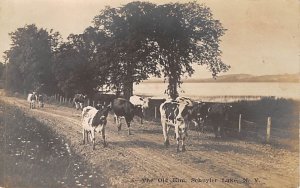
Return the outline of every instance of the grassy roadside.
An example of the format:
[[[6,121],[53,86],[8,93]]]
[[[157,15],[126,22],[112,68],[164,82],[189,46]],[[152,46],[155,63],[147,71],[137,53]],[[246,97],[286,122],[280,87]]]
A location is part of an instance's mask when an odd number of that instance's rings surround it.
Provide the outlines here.
[[[0,131],[1,135],[0,140],[0,187],[66,187],[100,187],[106,185],[106,181],[100,175],[98,171],[94,169],[81,158],[72,152],[66,140],[62,137],[53,132],[50,128],[35,119],[30,117],[26,117],[22,111],[16,107],[10,106],[0,101]]]

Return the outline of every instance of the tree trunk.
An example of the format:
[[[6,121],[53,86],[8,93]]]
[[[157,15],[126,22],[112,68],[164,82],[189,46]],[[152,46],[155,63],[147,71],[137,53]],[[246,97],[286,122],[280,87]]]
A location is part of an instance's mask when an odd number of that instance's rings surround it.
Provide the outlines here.
[[[177,86],[178,84],[176,80],[173,76],[170,76],[169,79],[169,83],[168,87],[170,99],[171,97],[174,101],[179,95],[177,90]]]
[[[129,60],[126,65],[126,74],[123,86],[123,90],[124,98],[128,100],[129,100],[129,99],[133,94],[133,69],[132,64]]]
[[[125,81],[123,89],[124,98],[128,100],[129,100],[129,99],[133,94],[133,82],[131,81]]]

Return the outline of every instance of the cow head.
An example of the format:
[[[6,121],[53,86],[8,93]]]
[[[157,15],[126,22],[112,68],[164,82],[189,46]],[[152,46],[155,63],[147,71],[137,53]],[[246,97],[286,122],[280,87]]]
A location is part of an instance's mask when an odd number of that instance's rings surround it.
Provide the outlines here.
[[[103,126],[106,125],[107,121],[106,116],[101,116],[98,120],[98,124],[96,128],[95,127],[95,131],[99,133],[103,130]]]
[[[110,105],[106,107],[105,107],[100,110],[98,110],[93,120],[92,124],[96,125],[97,127],[95,129],[96,132],[101,132],[103,130],[103,126],[105,126],[107,122],[107,119],[108,113],[111,109]]]
[[[196,116],[198,120],[202,122],[206,120],[208,117],[208,113],[210,110],[209,104],[207,104],[203,102],[202,103],[198,103],[196,107]]]
[[[144,114],[143,107],[139,105],[138,106],[134,106],[134,115],[141,117],[139,118],[144,118]]]
[[[104,108],[104,106],[100,104],[96,104],[95,107],[97,110],[100,110]]]
[[[224,113],[225,119],[227,122],[229,119],[230,113],[232,109],[232,105],[226,104],[225,106],[224,104],[224,109],[225,115]]]
[[[143,98],[143,107],[144,109],[149,107],[149,98],[147,97],[145,98]]]

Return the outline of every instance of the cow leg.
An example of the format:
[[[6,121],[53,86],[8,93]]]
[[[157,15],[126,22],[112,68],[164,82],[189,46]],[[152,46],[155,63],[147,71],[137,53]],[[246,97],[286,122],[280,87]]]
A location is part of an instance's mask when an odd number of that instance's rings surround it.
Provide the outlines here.
[[[177,126],[175,126],[176,142],[177,144],[177,152],[179,152],[179,139],[180,141],[179,132],[179,127]]]
[[[119,116],[115,116],[118,129],[119,132],[121,129],[121,120]]]
[[[144,116],[144,110],[142,106],[142,116]],[[141,118],[141,124],[143,124],[143,117],[139,117]]]
[[[103,126],[102,132],[101,130],[103,141],[103,147],[106,147],[107,145],[105,138],[105,128]]]
[[[163,131],[164,139],[164,143],[165,147],[168,147],[170,145],[168,137],[168,134],[169,126],[166,125],[166,123],[162,123]]]
[[[91,137],[93,146],[93,150],[95,150],[95,130],[91,130]]]
[[[184,133],[187,137],[188,135],[188,133],[187,133],[189,129],[190,123],[192,122],[189,121],[186,123],[187,127],[186,129],[185,127]]]
[[[82,130],[83,138],[83,144],[85,144],[86,132],[86,130],[84,129]]]
[[[93,136],[91,132],[94,130],[90,130],[92,131],[87,131],[87,135],[89,135],[90,140],[93,141]],[[87,142],[89,142],[89,139],[87,139]]]
[[[117,123],[117,117],[118,116],[114,115],[114,123]]]
[[[225,136],[224,125],[223,123],[219,125],[221,126],[218,127],[219,134],[221,139],[222,138]]]
[[[215,137],[216,139],[218,136],[218,126],[217,125],[213,125],[213,126]]]
[[[183,136],[182,141],[182,152],[185,152],[186,150],[184,142],[185,140],[185,136]]]
[[[130,124],[130,120],[126,119],[126,116],[125,118],[128,129],[128,135],[131,135]]]
[[[92,140],[91,136],[90,131],[87,131],[86,129],[86,139],[88,144],[90,139],[91,140]],[[89,139],[89,137],[90,137],[90,138]]]

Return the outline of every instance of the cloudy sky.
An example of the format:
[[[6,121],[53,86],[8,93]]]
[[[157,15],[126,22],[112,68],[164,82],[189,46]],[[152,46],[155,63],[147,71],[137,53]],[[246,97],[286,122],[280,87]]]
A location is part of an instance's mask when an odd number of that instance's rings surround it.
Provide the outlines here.
[[[215,18],[220,20],[224,27],[228,29],[226,33],[222,38],[221,49],[223,52],[222,58],[224,62],[232,67],[226,74],[235,74],[242,73],[258,75],[271,74],[298,73],[300,70],[299,62],[300,40],[300,23],[299,25],[300,4],[298,0],[198,0],[196,1],[200,3],[204,3],[211,8]],[[60,32],[64,38],[73,33],[77,34],[83,32],[86,27],[90,26],[93,18],[102,9],[107,5],[115,7],[124,5],[132,1],[126,0],[113,0],[109,1],[99,0],[0,0],[0,53],[2,57],[4,50],[10,49],[10,42],[9,33],[26,24],[35,24],[39,27],[53,29]],[[195,77],[209,77],[210,75],[205,69],[205,67],[195,67],[196,71]],[[173,1],[171,0],[148,0],[151,2],[158,4],[173,2],[188,2],[188,0]],[[4,61],[1,57],[0,61]]]

